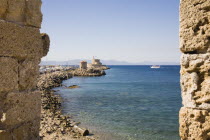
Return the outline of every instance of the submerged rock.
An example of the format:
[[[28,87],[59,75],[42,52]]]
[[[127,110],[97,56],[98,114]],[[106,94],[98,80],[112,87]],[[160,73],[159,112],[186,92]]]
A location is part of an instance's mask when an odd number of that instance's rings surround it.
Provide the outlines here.
[[[74,88],[79,88],[79,86],[77,85],[72,85],[67,88],[73,89]]]

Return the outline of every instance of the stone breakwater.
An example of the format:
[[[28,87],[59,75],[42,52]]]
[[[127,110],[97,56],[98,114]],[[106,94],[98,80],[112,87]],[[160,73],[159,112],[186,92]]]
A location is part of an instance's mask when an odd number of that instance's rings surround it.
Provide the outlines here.
[[[72,70],[71,72],[73,76],[84,76],[82,77],[89,76],[87,77],[94,76],[99,76],[106,75],[105,71],[101,69],[91,69],[87,70],[77,69],[76,70]]]
[[[40,135],[41,139],[44,140],[71,140],[75,139],[86,140],[94,140],[94,138],[90,136],[86,136],[89,134],[89,131],[85,129],[79,128],[78,125],[79,123],[73,121],[73,120],[70,116],[64,115],[63,115],[61,110],[62,106],[61,107],[62,101],[61,97],[53,93],[55,92],[51,90],[46,90],[44,91],[43,91],[41,96],[42,100],[41,116]]]
[[[62,81],[73,77],[73,75],[76,76],[101,76],[105,74],[105,72],[101,70],[89,70],[91,71],[86,70],[74,69],[76,70],[60,71],[50,73],[42,74],[41,74],[38,81],[37,88],[42,91],[41,96],[42,105],[41,108],[41,121],[40,132],[40,136],[42,140],[50,140],[48,139],[57,140],[69,140],[73,139],[90,140],[94,140],[93,136],[88,136],[89,132],[88,130],[78,127],[78,123],[74,122],[70,116],[63,115],[62,112],[62,101],[61,97],[55,94],[55,91],[51,90],[51,89],[55,87],[62,86]]]
[[[61,84],[63,80],[68,80],[66,79],[72,78],[72,72],[62,71],[60,72],[59,70],[58,72],[54,72],[45,74],[41,74],[39,78],[37,86],[41,91],[46,90],[52,89],[52,88],[61,86]]]
[[[104,65],[99,67],[93,68],[96,70],[106,70],[110,69],[108,66]]]

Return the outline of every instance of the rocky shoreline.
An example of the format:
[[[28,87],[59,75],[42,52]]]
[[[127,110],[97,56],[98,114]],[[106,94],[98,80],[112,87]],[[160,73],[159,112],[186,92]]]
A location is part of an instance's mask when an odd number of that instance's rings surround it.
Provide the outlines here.
[[[73,121],[74,120],[70,117],[72,116],[63,115],[62,112],[62,98],[58,95],[56,95],[54,90],[52,90],[52,88],[62,86],[62,81],[73,77],[74,76],[101,76],[107,74],[102,70],[98,70],[100,69],[95,70],[91,69],[92,70],[84,70],[77,69],[73,70],[66,70],[53,72],[42,74],[40,76],[38,81],[37,88],[42,92],[41,97],[42,99],[41,116],[40,136],[42,140],[72,140],[76,139],[85,140],[93,140],[97,139],[90,135],[88,130],[79,127],[77,122]]]

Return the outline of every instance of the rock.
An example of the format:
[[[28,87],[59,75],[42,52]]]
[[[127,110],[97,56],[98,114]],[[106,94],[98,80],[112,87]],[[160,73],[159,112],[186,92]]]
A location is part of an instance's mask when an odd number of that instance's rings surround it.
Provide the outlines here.
[[[2,122],[0,122],[0,126],[4,126],[9,128],[13,125],[23,124],[21,123],[32,121],[40,117],[41,111],[41,107],[40,109],[41,103],[40,104],[41,96],[39,91],[36,91],[32,92],[13,92],[9,93],[3,103],[4,103],[4,107],[3,105],[5,116],[5,120]],[[25,108],[22,106],[30,106],[30,108]],[[25,112],[32,112],[30,113],[23,113]],[[39,122],[39,120],[37,123],[38,126]]]
[[[209,54],[184,54],[183,56],[182,54],[182,58],[181,67],[182,65],[181,72],[181,85],[182,89],[183,105],[186,107],[200,108],[201,107],[204,109],[203,107],[205,106],[205,109],[208,109],[210,98],[209,94],[210,94],[209,90],[207,89],[210,89],[210,78],[209,74],[210,64],[210,59]]]
[[[0,36],[1,40],[0,47],[1,48],[0,53],[1,56],[13,57],[17,58],[22,61],[24,59],[29,58],[27,57],[34,58],[39,58],[39,59],[43,56],[45,50],[43,48],[43,41],[41,36],[40,31],[38,28],[26,27],[21,26],[14,23],[4,21],[0,20]]]
[[[29,60],[29,58],[24,60],[20,62],[19,63],[19,90],[22,91],[26,89],[31,90],[36,88],[38,75],[39,75],[39,67],[40,59],[36,58],[30,58]]]
[[[44,34],[41,34],[43,45],[43,56],[46,56],[49,50],[50,43],[50,39],[48,35],[46,33],[42,33]]]
[[[18,90],[18,83],[19,79],[18,74],[18,61],[16,59],[8,57],[0,57],[0,66],[1,64],[0,71],[0,78],[1,76],[0,85],[0,93]],[[5,95],[1,94],[0,97]]]
[[[89,135],[89,131],[87,129],[83,129],[75,125],[73,128],[74,131],[79,133],[83,136],[85,136]]]
[[[77,69],[72,72],[73,74],[73,76],[101,76],[106,75],[105,71],[104,70],[94,69],[87,69],[89,70],[81,69]]]
[[[77,85],[72,85],[67,88],[73,89],[74,88],[79,88],[79,86]]]
[[[0,7],[0,17],[1,19],[17,23],[22,25],[35,27],[40,29],[42,20],[41,5],[41,0],[1,0]]]
[[[210,42],[210,37],[209,39],[210,33],[210,23],[209,25],[210,18],[207,13],[209,10],[210,1],[204,0],[182,0],[180,8],[180,48],[183,53],[189,53],[193,54],[200,53],[205,53],[210,52],[210,46],[209,48]]]
[[[210,126],[210,112],[206,110],[198,109],[194,109],[188,108],[182,107],[184,108],[181,108],[179,117],[180,129],[180,133],[181,139],[185,140],[186,139],[204,140],[206,140],[210,138],[210,132],[209,134]]]
[[[62,71],[50,72],[52,73],[41,74],[37,86],[41,91],[42,89],[42,109],[41,113],[42,119],[41,117],[40,136],[44,139],[42,140],[55,139],[73,139],[69,137],[71,137],[75,136],[75,137],[88,140],[93,138],[84,137],[89,134],[89,131],[85,129],[78,127],[78,123],[74,122],[70,117],[62,114],[61,109],[61,97],[58,95],[54,94],[55,91],[49,90],[52,88],[61,85],[62,81],[71,77],[72,71],[64,71],[60,70]],[[74,88],[78,85],[72,85]]]

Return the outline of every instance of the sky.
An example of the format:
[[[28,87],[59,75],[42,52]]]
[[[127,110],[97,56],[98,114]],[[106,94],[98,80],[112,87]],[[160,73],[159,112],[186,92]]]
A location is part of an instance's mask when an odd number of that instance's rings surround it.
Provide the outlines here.
[[[42,8],[43,20],[41,32],[49,34],[51,41],[50,51],[47,56],[41,59],[45,61],[65,61],[75,59],[90,59],[94,56],[104,60],[112,60],[125,61],[134,63],[147,61],[154,62],[179,62],[180,53],[179,48],[179,0],[42,0],[43,2]]]

